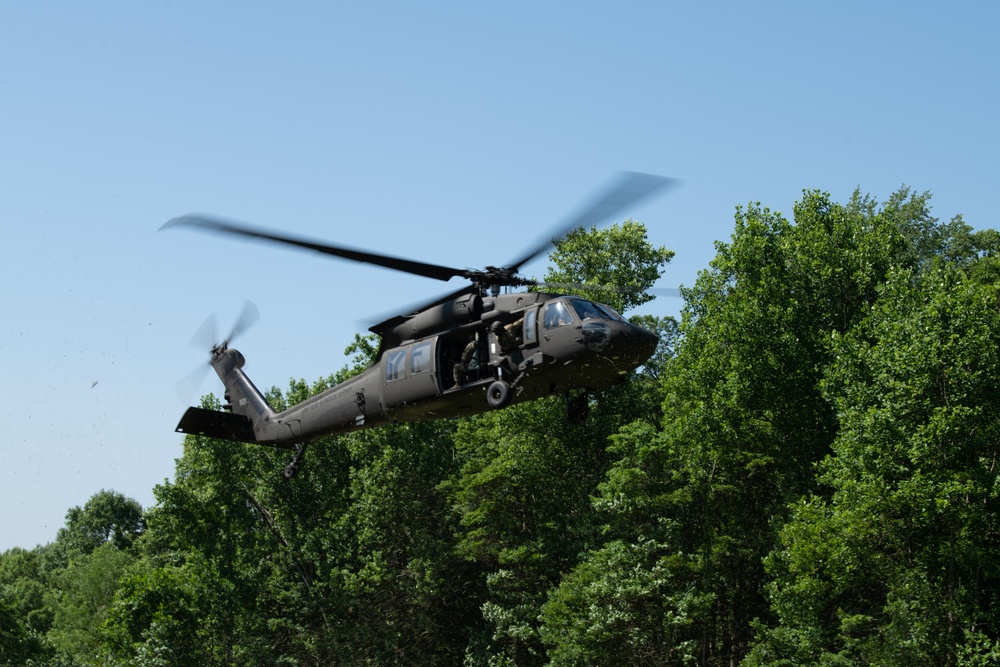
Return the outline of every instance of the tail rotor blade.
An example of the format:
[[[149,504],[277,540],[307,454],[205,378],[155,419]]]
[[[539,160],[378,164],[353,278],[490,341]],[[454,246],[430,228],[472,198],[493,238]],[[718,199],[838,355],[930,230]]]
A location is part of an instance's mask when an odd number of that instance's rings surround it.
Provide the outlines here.
[[[255,324],[259,319],[259,309],[252,301],[246,301],[240,314],[228,336],[222,341],[227,345],[236,337]]]
[[[203,384],[211,366],[207,362],[199,365],[183,378],[176,383],[176,388],[177,394],[182,404],[187,404],[196,394]]]
[[[216,313],[212,313],[201,325],[192,338],[190,344],[202,351],[208,350],[212,356],[225,349],[232,340],[258,321],[259,317],[259,309],[253,302],[246,301],[229,335],[224,340],[219,341],[217,333],[217,318]],[[203,363],[198,366],[186,376],[177,382],[176,389],[182,402],[187,402],[199,389],[203,383],[208,372],[211,367],[211,363]]]
[[[209,350],[218,342],[217,331],[217,318],[215,313],[211,313],[194,334],[189,344],[192,346],[202,350]]]

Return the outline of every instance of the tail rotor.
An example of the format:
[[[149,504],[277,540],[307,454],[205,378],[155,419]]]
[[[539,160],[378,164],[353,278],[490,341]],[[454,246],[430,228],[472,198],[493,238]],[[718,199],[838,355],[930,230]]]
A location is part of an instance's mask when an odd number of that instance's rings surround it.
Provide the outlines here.
[[[211,360],[226,351],[231,342],[255,324],[259,319],[259,308],[252,302],[246,300],[230,332],[224,339],[220,340],[218,336],[217,316],[214,312],[208,316],[192,337],[190,345],[201,350],[209,349],[210,357],[205,363],[199,365],[185,377],[177,383],[177,391],[182,403],[187,403],[191,396],[200,389],[211,366]]]

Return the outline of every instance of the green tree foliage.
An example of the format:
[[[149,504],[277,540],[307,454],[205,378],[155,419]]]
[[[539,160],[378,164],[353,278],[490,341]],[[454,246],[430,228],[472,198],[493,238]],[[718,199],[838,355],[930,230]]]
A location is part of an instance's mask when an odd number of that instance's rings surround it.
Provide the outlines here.
[[[49,589],[49,576],[43,565],[43,553],[52,547],[40,547],[32,550],[14,548],[0,555],[0,591],[4,591],[6,598],[19,618],[29,630],[42,635],[48,631],[52,622],[52,610],[45,605],[45,596]]]
[[[1000,569],[994,556],[1000,543],[1000,517],[996,511],[1000,478],[996,464],[1000,442],[1000,401],[993,385],[1000,374],[1000,315],[996,285],[975,282],[954,266],[938,263],[915,281],[911,272],[900,271],[891,278],[870,316],[850,334],[836,338],[825,387],[841,424],[831,455],[823,462],[821,480],[833,490],[831,497],[814,496],[798,505],[793,520],[781,531],[782,547],[770,556],[772,604],[781,622],[758,647],[754,657],[759,664],[799,664],[817,662],[858,665],[912,665],[971,664],[1000,650],[1000,618],[997,614]]]
[[[44,648],[40,637],[30,629],[22,616],[18,613],[16,596],[0,586],[0,666],[11,667],[24,664],[29,660],[40,657],[44,655]]]
[[[100,491],[83,506],[71,508],[67,513],[65,526],[60,529],[54,542],[31,550],[16,548],[0,554],[0,600],[19,620],[10,627],[19,648],[10,664],[88,665],[101,663],[98,657],[102,639],[101,624],[127,565],[134,557],[130,547],[143,529],[142,508],[134,500],[112,491]],[[7,656],[6,649],[0,656],[0,662]]]
[[[109,543],[118,550],[129,550],[135,540],[144,531],[144,521],[141,504],[114,491],[102,490],[96,494],[82,507],[71,508],[67,513],[65,526],[58,531],[52,556],[60,566],[65,567],[76,557],[87,556],[103,544]]]
[[[809,191],[794,208],[794,223],[757,203],[737,210],[733,241],[718,245],[718,256],[688,291],[682,344],[663,372],[663,420],[659,429],[641,423],[622,430],[613,440],[613,451],[620,457],[609,471],[595,506],[606,513],[609,545],[592,553],[580,567],[586,574],[567,576],[545,609],[551,653],[570,665],[600,662],[598,655],[579,651],[581,636],[601,640],[594,646],[619,647],[619,661],[641,664],[649,657],[649,643],[636,637],[671,637],[674,654],[662,647],[655,664],[678,664],[688,658],[702,664],[738,663],[753,640],[753,620],[770,618],[763,560],[773,547],[775,532],[788,516],[788,504],[816,488],[813,466],[829,452],[837,427],[837,415],[822,392],[823,369],[833,359],[828,340],[860,323],[879,297],[879,288],[897,267],[921,267],[941,250],[943,234],[926,236],[939,228],[928,212],[929,197],[902,190],[883,205],[857,193],[846,205],[835,204],[825,193]],[[643,582],[671,581],[655,613],[620,612],[644,624],[607,624],[608,603],[588,596],[628,584],[638,577],[593,564],[608,562],[610,548],[615,555],[640,552],[647,555]],[[622,655],[621,648],[632,646],[636,652]],[[606,579],[590,580],[600,570]]]
[[[607,437],[632,419],[647,418],[659,408],[654,378],[673,340],[673,319],[646,318],[646,324],[666,333],[661,354],[649,362],[643,373],[610,390],[589,398],[589,417],[583,425],[567,422],[563,396],[540,400],[461,421],[453,439],[461,468],[441,487],[448,492],[462,530],[455,548],[479,573],[482,595],[480,607],[484,624],[472,638],[465,658],[468,664],[545,664],[546,654],[538,618],[549,591],[579,560],[579,555],[599,540],[599,527],[592,512],[591,499],[611,462],[606,447]],[[550,283],[595,285],[576,293],[624,310],[650,300],[645,292],[659,277],[673,252],[649,245],[643,225],[630,220],[605,229],[578,230],[559,242],[550,257],[554,267],[544,277]]]
[[[698,591],[694,584],[697,559],[689,555],[673,552],[670,544],[640,538],[633,542],[614,540],[595,550],[552,591],[541,613],[541,636],[550,647],[548,655],[552,665],[581,665],[608,664],[637,666],[692,663],[698,660],[699,648],[693,630],[711,607],[712,595]]]
[[[487,592],[482,608],[488,637],[471,656],[478,662],[487,663],[489,655],[502,654],[517,664],[537,664],[545,655],[536,635],[536,618],[545,593],[574,559],[592,531],[589,521],[589,491],[595,487],[601,470],[598,453],[582,428],[569,425],[563,416],[564,404],[559,398],[518,406],[461,422],[455,436],[456,452],[463,464],[446,488],[449,492],[464,529],[455,549],[478,568],[484,578]]]
[[[46,636],[58,653],[73,656],[83,664],[99,664],[98,657],[101,640],[99,630],[123,574],[132,557],[129,553],[114,546],[113,542],[105,542],[90,553],[73,560],[70,565],[54,575],[54,590],[49,593],[46,601],[53,612],[52,626]]]

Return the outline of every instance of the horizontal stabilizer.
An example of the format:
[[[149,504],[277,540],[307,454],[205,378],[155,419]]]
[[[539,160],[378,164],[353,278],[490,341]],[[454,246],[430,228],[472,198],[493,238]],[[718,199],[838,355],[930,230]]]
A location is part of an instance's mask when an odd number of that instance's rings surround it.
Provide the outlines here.
[[[257,443],[251,420],[245,416],[195,407],[189,407],[176,428],[178,432],[249,443]]]

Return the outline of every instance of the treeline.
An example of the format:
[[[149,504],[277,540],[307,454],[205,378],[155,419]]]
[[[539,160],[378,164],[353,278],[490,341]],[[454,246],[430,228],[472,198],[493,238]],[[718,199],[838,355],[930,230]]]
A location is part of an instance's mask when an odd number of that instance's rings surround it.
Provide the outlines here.
[[[155,488],[156,505],[144,511],[118,494],[104,491],[71,512],[53,544],[0,554],[0,664],[107,665],[850,665],[988,665],[1000,663],[1000,526],[998,522],[1000,423],[1000,258],[1000,234],[973,231],[959,216],[943,223],[931,216],[929,196],[903,188],[882,203],[858,193],[841,205],[822,192],[806,191],[791,220],[756,203],[736,210],[734,235],[685,295],[684,320],[645,318],[661,335],[661,350],[646,366],[615,388],[593,397],[585,424],[568,422],[561,396],[466,419],[391,426],[316,443],[296,480],[284,480],[285,452],[188,436],[172,482]],[[574,233],[553,252],[549,281],[629,285],[630,291],[589,295],[623,309],[640,303],[672,253],[649,245],[642,225],[629,221],[618,227]],[[373,352],[371,339],[356,339],[351,366],[310,386],[301,380],[268,396],[276,407],[296,403],[359,370]]]

